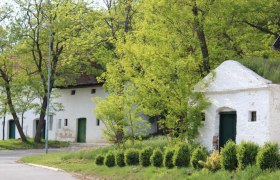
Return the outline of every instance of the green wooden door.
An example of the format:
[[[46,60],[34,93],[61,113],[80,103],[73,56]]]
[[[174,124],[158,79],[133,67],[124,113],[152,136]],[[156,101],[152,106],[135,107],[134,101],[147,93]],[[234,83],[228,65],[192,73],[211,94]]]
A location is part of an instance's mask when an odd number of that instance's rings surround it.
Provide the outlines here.
[[[231,139],[231,140],[235,141],[236,135],[236,111],[231,111],[233,112],[221,112],[220,115],[220,127],[219,144],[219,148],[224,147],[227,141]]]
[[[9,120],[9,139],[15,139],[15,121],[13,120]]]
[[[77,142],[86,142],[86,118],[81,118],[79,119],[78,120],[78,129],[77,138]]]

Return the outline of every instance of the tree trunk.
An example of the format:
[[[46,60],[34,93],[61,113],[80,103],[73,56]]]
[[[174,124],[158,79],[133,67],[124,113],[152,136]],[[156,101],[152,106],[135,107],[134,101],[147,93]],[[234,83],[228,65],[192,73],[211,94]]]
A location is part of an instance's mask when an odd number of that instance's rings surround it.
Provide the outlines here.
[[[23,124],[24,116],[24,112],[22,112],[21,117],[21,125],[23,129]]]
[[[27,142],[27,140],[22,128],[20,124],[19,119],[13,105],[11,94],[10,84],[7,82],[6,81],[6,85],[5,89],[6,87],[7,103],[8,105],[11,113],[15,122],[17,128],[21,138],[22,142]]]
[[[204,76],[210,72],[210,68],[209,55],[207,44],[203,27],[204,26],[200,23],[198,15],[198,8],[196,2],[196,0],[194,0],[193,3],[193,9],[192,9],[194,17],[194,28],[197,34],[200,45],[200,47],[203,59],[202,61],[201,70],[201,75]]]
[[[38,125],[36,129],[36,133],[35,136],[34,141],[37,143],[41,142],[41,131],[44,125],[45,118],[47,106],[47,96],[46,94],[43,98],[43,102],[41,108],[40,114],[39,121]]]
[[[6,114],[4,114],[3,121],[3,133],[2,140],[5,140],[5,124]]]

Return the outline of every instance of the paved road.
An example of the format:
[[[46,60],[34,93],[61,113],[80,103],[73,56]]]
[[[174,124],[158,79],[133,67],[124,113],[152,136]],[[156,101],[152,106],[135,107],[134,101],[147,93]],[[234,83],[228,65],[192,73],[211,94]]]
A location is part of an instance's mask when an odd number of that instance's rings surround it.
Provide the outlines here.
[[[71,175],[67,173],[58,171],[51,170],[43,168],[35,167],[15,162],[18,160],[23,156],[25,156],[35,154],[44,153],[44,151],[42,150],[20,150],[10,151],[0,150],[0,179],[3,180],[31,180],[37,178],[35,179],[44,180],[74,180],[75,178]],[[68,149],[64,149],[56,150],[50,149],[50,152],[57,151],[70,150]]]

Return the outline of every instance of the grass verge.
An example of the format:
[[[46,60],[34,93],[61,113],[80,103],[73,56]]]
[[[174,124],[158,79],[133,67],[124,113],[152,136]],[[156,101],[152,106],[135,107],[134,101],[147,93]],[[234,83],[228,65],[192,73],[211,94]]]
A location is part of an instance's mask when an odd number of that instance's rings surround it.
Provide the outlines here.
[[[26,149],[40,149],[44,148],[45,144],[45,142],[43,141],[40,143],[35,143],[33,139],[29,138],[28,141],[29,142],[24,143],[19,139],[14,139],[4,140],[0,140],[0,150],[9,150]],[[71,144],[69,142],[55,141],[49,141],[48,143],[50,148],[58,148],[67,147]]]

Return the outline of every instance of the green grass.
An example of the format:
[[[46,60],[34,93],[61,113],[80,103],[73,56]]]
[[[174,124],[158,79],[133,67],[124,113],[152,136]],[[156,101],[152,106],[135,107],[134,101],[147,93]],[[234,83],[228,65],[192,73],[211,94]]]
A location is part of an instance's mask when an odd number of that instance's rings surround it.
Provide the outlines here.
[[[19,139],[14,139],[4,140],[0,140],[0,150],[8,150],[25,149],[39,149],[44,148],[45,144],[45,142],[43,141],[40,143],[35,143],[33,139],[29,138],[28,137],[28,142],[24,143]],[[70,143],[69,142],[53,141],[49,141],[49,143],[48,143],[50,148],[57,148],[66,147],[70,145]]]
[[[135,166],[115,167],[109,168],[105,166],[97,166],[95,163],[95,157],[100,154],[105,154],[109,151],[114,150],[115,146],[109,146],[100,148],[90,149],[72,152],[62,152],[39,155],[35,155],[22,158],[22,161],[26,163],[31,163],[44,165],[59,168],[71,173],[76,173],[84,175],[107,179],[121,179],[136,180],[149,179],[154,180],[158,179],[163,180],[175,179],[208,180],[213,180],[220,179],[218,180],[245,179],[252,180],[257,179],[259,180],[276,179],[280,176],[280,170],[274,171],[263,171],[255,166],[244,169],[246,170],[229,172],[230,171],[220,170],[216,172],[212,172],[205,169],[203,170],[195,170],[191,168],[178,168],[168,169],[164,167],[159,168],[153,167],[149,167],[145,168],[140,166]],[[148,145],[153,148],[156,147],[163,149],[168,146],[172,146],[172,143],[165,138],[161,137],[151,139],[140,142],[138,140],[134,145],[129,142],[125,143],[126,148],[134,147],[140,149]]]
[[[159,179],[163,180],[175,179],[208,180],[227,180],[234,179],[238,180],[241,179],[252,180],[256,179],[260,180],[273,179],[277,179],[280,175],[280,170],[276,171],[263,171],[254,166],[246,168],[245,170],[232,172],[221,170],[215,172],[211,172],[205,169],[203,170],[195,170],[191,168],[177,168],[169,169],[162,167],[163,168],[149,167],[145,168],[140,166],[136,166],[116,167],[109,168],[105,166],[99,166],[95,165],[94,160],[82,159],[75,158],[64,160],[63,157],[73,154],[73,152],[61,152],[57,153],[50,153],[46,155],[35,155],[22,158],[22,162],[39,164],[53,167],[60,168],[68,172],[81,173],[81,174],[90,176],[120,180],[121,179],[135,180],[148,179],[154,180]],[[103,148],[99,148],[98,150]]]

